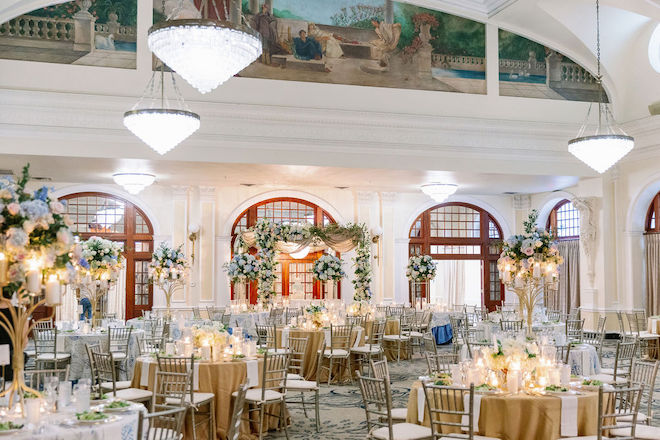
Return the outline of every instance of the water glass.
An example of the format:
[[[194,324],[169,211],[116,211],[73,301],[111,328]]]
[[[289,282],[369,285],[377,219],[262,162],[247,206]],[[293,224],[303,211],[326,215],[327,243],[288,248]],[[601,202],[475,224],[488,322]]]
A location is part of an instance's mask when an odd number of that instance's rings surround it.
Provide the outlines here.
[[[25,417],[27,423],[35,425],[39,423],[41,412],[40,414],[41,406],[41,399],[35,398],[30,398],[28,399],[24,399],[23,402],[24,417]]]
[[[72,386],[72,381],[63,381],[59,383],[58,392],[58,400],[57,405],[59,410],[61,410],[67,406],[68,406],[71,400]]]
[[[80,382],[74,386],[73,390],[73,394],[75,401],[75,408],[76,412],[81,412],[88,411],[90,407],[90,389],[88,385],[82,384]]]

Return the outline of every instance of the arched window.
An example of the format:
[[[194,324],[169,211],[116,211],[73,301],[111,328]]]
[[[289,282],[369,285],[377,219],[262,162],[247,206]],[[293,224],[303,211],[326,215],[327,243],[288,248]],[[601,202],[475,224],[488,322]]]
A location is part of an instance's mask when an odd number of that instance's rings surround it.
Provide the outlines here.
[[[499,280],[497,265],[502,234],[501,228],[495,219],[486,211],[476,206],[464,203],[444,203],[436,206],[422,213],[413,223],[410,229],[409,255],[429,255],[438,260],[447,262],[474,261],[474,263],[455,264],[458,271],[469,265],[473,273],[481,273],[481,284],[473,287],[476,292],[481,291],[482,304],[492,309],[504,301],[504,289]],[[422,294],[429,302],[432,295]],[[440,272],[435,278],[444,276]]]
[[[564,199],[556,204],[554,208],[551,211],[547,222],[546,229],[553,232],[556,236],[558,240],[568,240],[579,239],[580,231],[580,215],[578,211],[570,200]]]
[[[645,233],[660,233],[660,224],[657,220],[660,213],[660,193],[658,193],[653,199],[649,207],[647,214],[645,225]]]
[[[239,251],[238,244],[238,234],[251,227],[260,219],[267,218],[274,222],[286,224],[296,223],[301,224],[308,223],[320,226],[335,222],[331,215],[320,207],[310,202],[301,199],[291,198],[274,198],[252,205],[241,214],[234,223],[232,230],[232,254]],[[303,298],[319,298],[322,290],[320,283],[314,281],[311,271],[313,263],[321,256],[322,252],[309,253],[305,258],[296,259],[287,254],[279,254],[277,269],[278,277],[274,287],[276,293],[286,296],[293,296]],[[256,284],[251,289],[251,302],[256,302]],[[341,286],[339,285],[337,294],[341,295]],[[249,251],[256,252],[256,248]]]
[[[148,266],[153,250],[153,228],[147,216],[138,208],[130,202],[109,194],[91,192],[89,193],[77,193],[64,196],[59,199],[66,201],[66,212],[74,223],[72,228],[74,232],[79,234],[82,239],[86,239],[92,236],[97,236],[114,241],[123,243],[126,262],[126,319],[141,316],[143,310],[151,310],[153,303],[153,288],[148,279]]]

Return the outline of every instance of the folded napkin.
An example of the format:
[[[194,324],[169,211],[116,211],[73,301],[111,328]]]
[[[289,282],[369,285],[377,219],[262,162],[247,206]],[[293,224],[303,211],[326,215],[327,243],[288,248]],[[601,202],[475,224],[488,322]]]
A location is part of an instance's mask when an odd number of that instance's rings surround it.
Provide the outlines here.
[[[562,395],[558,397],[561,399],[561,419],[560,421],[561,425],[560,435],[563,437],[576,437],[578,433],[577,415],[578,411],[578,397],[574,395]]]
[[[474,396],[473,424],[473,432],[479,432],[479,424],[481,401],[483,395],[475,393]],[[469,408],[469,402],[470,394],[466,393],[463,397],[464,411],[468,412]],[[461,424],[467,426],[469,425],[469,419],[467,415],[462,416]]]
[[[418,419],[419,423],[423,423],[424,421],[425,407],[426,406],[425,399],[425,395],[424,390],[422,386],[420,386],[417,390],[417,401]]]
[[[247,377],[248,387],[252,388],[253,387],[257,387],[259,384],[258,368],[258,364],[257,360],[248,360],[245,361],[247,369]]]
[[[281,340],[282,348],[288,348],[289,346],[289,340],[290,328],[286,327],[285,326],[282,330],[281,334],[282,342]]]
[[[361,341],[362,337],[363,329],[362,327],[356,327],[357,333],[355,342],[353,346],[353,348],[356,348],[360,346]]]

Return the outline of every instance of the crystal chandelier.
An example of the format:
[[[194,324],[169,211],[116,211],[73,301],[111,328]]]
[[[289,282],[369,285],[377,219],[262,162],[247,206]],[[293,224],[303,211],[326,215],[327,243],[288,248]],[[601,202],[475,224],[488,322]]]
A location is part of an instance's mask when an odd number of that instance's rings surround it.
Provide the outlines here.
[[[598,122],[595,131],[590,126],[589,121],[593,103],[590,106],[585,120],[576,138],[572,139],[568,142],[568,151],[576,157],[599,173],[603,173],[633,149],[634,145],[634,138],[626,134],[615,121],[607,103],[603,103],[604,90],[602,85],[601,64],[600,33],[600,13],[599,0],[596,0],[597,36],[597,74],[596,79],[599,87],[598,114]]]
[[[448,197],[456,192],[458,185],[453,184],[433,183],[421,185],[421,190],[437,202],[440,203],[444,202]]]
[[[145,93],[132,109],[124,113],[123,121],[125,126],[140,139],[161,155],[165,154],[196,131],[200,125],[200,116],[188,110],[179,91],[173,74],[171,74],[172,86],[176,96],[177,109],[170,107],[169,102],[165,97],[164,88],[164,67],[161,67],[160,78],[160,99],[154,98],[154,93],[156,73],[152,74],[152,77],[146,88]],[[141,105],[148,93],[151,103],[147,106]]]
[[[201,93],[207,93],[226,81],[249,65],[262,54],[262,44],[260,34],[246,25],[208,18],[208,0],[203,0],[201,7],[201,18],[172,19],[155,24],[148,30],[148,48],[162,61],[176,72]],[[225,17],[227,17],[226,2],[222,1],[225,8]],[[220,17],[216,8],[216,17]],[[215,0],[211,3],[216,7]]]
[[[115,183],[121,186],[129,193],[135,195],[137,194],[147,187],[154,183],[155,179],[155,176],[151,174],[141,173],[117,173],[112,175]]]

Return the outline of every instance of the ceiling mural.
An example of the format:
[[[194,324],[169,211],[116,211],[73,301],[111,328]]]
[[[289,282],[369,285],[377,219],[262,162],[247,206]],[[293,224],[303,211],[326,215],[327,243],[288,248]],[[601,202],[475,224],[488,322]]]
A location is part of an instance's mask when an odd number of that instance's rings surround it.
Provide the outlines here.
[[[239,76],[261,78],[327,83],[485,94],[486,90],[485,71],[485,24],[452,15],[407,4],[385,0],[339,0],[330,2],[325,0],[274,0],[265,3],[251,0],[242,0],[243,13],[253,26],[264,38],[264,55],[242,72]]]
[[[39,9],[0,24],[0,58],[19,60],[136,69],[136,42],[137,0],[79,0]]]
[[[499,29],[499,81],[500,95],[522,97],[578,101],[598,101],[600,90],[595,77],[587,70],[562,54],[548,47],[513,33]],[[603,93],[603,101],[607,101],[607,97]]]

